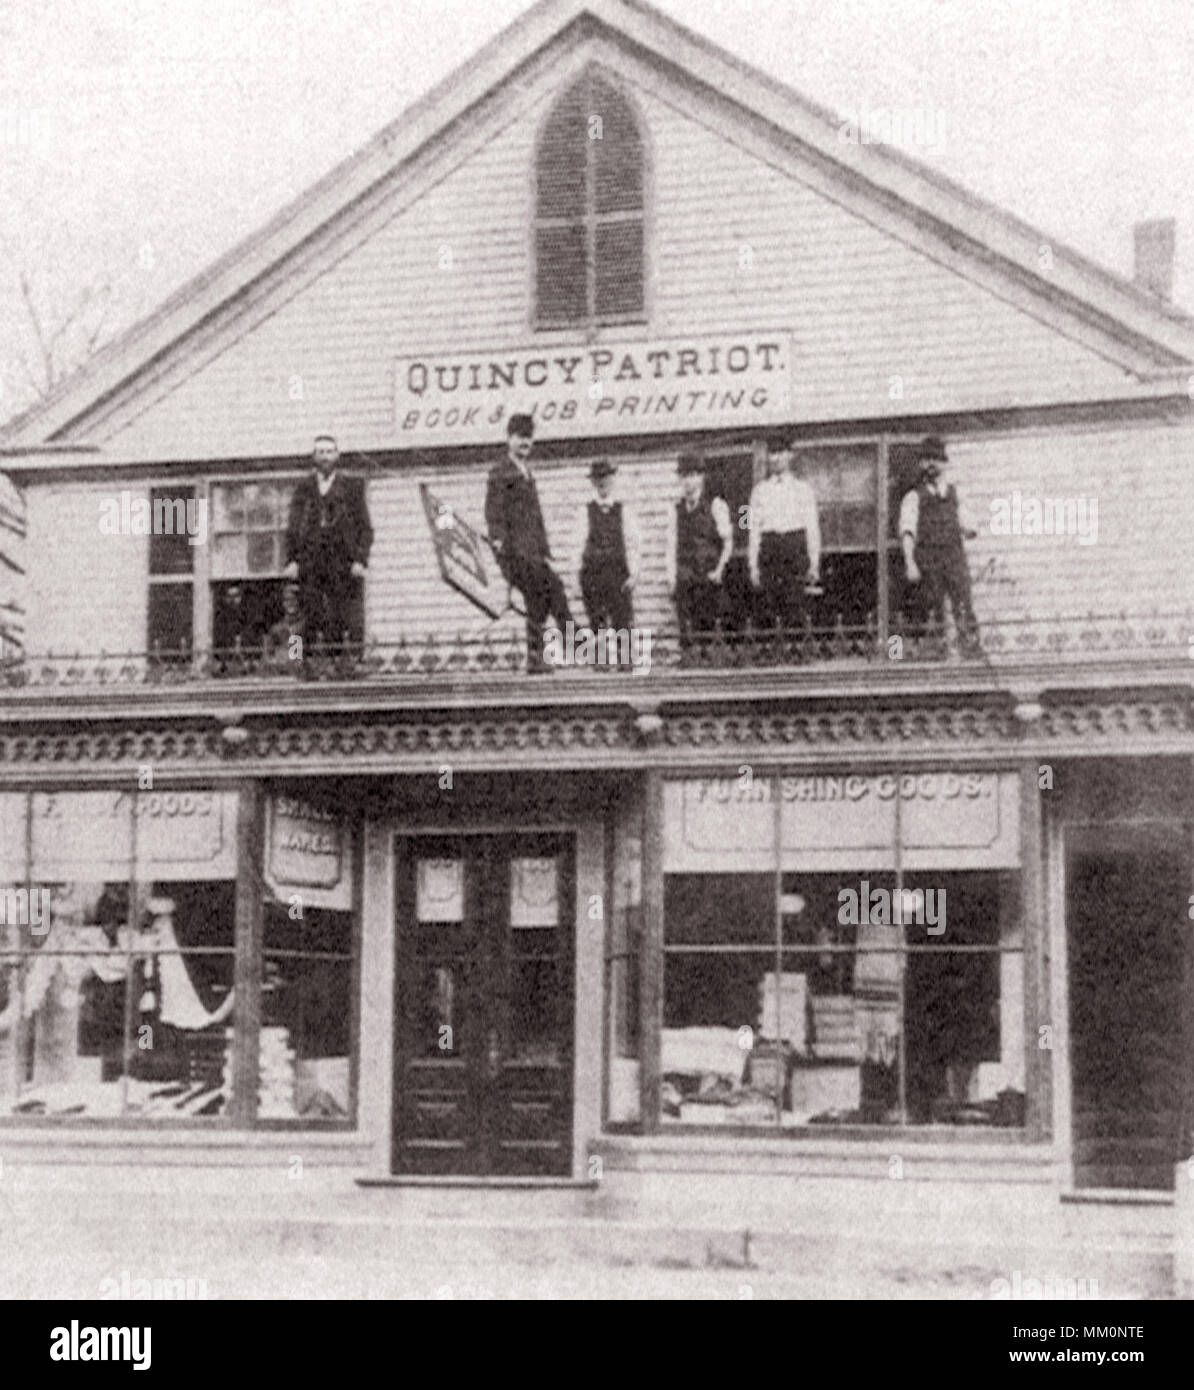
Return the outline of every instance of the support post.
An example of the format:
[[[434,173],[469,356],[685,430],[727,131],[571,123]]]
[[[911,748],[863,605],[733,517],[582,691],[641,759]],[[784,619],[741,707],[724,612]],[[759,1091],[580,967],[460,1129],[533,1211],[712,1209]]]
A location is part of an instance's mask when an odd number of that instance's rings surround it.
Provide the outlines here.
[[[1043,857],[1042,814],[1037,761],[1025,759],[1020,764],[1020,826],[1021,904],[1024,956],[1026,1136],[1033,1143],[1050,1139],[1052,1126],[1052,1051],[1040,1047],[1040,1028],[1044,1023],[1056,1027],[1059,1021],[1052,1019]]]
[[[663,842],[663,791],[661,774],[653,769],[646,772],[643,805],[642,858],[642,928],[640,948],[640,1099],[642,1132],[658,1133],[661,1111],[661,1032],[663,1023],[664,915]]]

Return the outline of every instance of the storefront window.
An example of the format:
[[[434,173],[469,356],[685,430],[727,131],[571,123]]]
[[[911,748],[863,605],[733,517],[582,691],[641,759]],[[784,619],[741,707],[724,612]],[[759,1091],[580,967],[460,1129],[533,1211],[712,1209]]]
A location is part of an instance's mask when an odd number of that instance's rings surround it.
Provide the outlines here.
[[[235,1009],[236,798],[209,790],[160,793],[89,792],[37,793],[3,798],[4,846],[3,984],[0,988],[0,1107],[5,1113],[51,1117],[175,1119],[226,1116],[231,1100],[232,1021]]]
[[[355,1113],[355,1092],[352,1062],[355,1049],[358,942],[354,901],[356,835],[337,804],[322,804],[316,793],[303,797],[280,791],[267,797],[264,948],[261,977],[262,1003],[258,1058],[258,1119],[274,1121],[346,1121]]]
[[[1013,775],[920,773],[900,776],[692,779],[665,786],[664,1001],[661,1046],[662,1118],[684,1124],[765,1126],[927,1124],[1017,1127],[1024,1124],[1023,942],[1019,910],[1017,778]]]
[[[351,888],[351,840],[335,820],[320,822],[316,838],[302,838],[299,817],[267,816],[275,838],[265,877],[316,880],[280,884],[264,908],[264,950],[237,936],[238,896],[260,882],[260,867],[237,865],[239,798],[235,792],[189,789],[154,792],[96,791],[0,795],[0,1114],[26,1117],[171,1122],[199,1120],[251,1125],[259,1120],[345,1121],[354,1113],[350,1069],[355,1023],[356,937]],[[251,1069],[241,1063],[257,1051],[259,1085],[254,1095],[238,1092]],[[238,995],[260,992],[260,1031],[252,1008],[238,1008]]]

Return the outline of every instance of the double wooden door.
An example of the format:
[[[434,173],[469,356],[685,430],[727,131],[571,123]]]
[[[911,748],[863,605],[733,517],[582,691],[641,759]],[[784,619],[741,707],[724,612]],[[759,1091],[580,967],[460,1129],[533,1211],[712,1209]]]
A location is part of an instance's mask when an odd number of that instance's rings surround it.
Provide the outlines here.
[[[470,1175],[568,1175],[571,1168],[574,885],[574,855],[571,837],[553,832],[399,837],[396,847],[396,969],[393,1168],[395,1172]]]

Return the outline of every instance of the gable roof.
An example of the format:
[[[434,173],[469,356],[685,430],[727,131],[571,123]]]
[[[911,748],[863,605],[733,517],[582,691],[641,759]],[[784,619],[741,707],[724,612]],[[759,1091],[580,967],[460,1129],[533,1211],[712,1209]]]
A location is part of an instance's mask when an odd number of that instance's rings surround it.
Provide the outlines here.
[[[1175,382],[1194,362],[1194,318],[1110,272],[893,147],[840,140],[841,118],[686,28],[642,0],[539,0],[527,11],[346,160],[104,348],[42,400],[0,428],[0,444],[6,452],[87,436],[76,431],[90,409],[135,390],[141,375],[183,348],[188,336],[238,299],[266,272],[313,239],[380,182],[469,115],[495,89],[509,81],[546,48],[577,32],[601,34],[621,41],[657,65],[678,72],[732,102],[816,161],[844,172],[874,199],[926,224],[952,248],[996,268],[1088,326],[1116,338],[1140,357],[1142,377]],[[1053,262],[1046,278],[1037,263],[1041,243],[1049,244]]]

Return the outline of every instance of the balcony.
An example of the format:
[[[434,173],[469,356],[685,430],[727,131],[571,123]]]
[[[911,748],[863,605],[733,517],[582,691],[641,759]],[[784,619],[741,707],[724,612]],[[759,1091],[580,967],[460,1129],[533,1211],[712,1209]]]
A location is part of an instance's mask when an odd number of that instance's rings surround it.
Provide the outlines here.
[[[953,633],[882,633],[874,627],[716,633],[683,646],[675,630],[633,629],[623,651],[630,659],[619,669],[610,643],[585,651],[581,634],[559,646],[560,660],[546,678],[528,676],[524,633],[479,636],[461,633],[432,633],[399,641],[308,652],[293,660],[287,651],[238,646],[204,651],[26,653],[0,658],[0,705],[69,696],[99,699],[122,692],[260,692],[263,699],[287,689],[330,688],[446,694],[453,699],[469,692],[484,700],[493,690],[533,687],[534,697],[578,701],[626,698],[626,686],[659,692],[708,691],[735,699],[790,688],[796,693],[825,694],[839,689],[986,688],[1055,680],[1063,684],[1184,683],[1194,671],[1194,611],[1181,613],[1028,619],[1019,617],[983,623],[977,648],[962,649]]]

